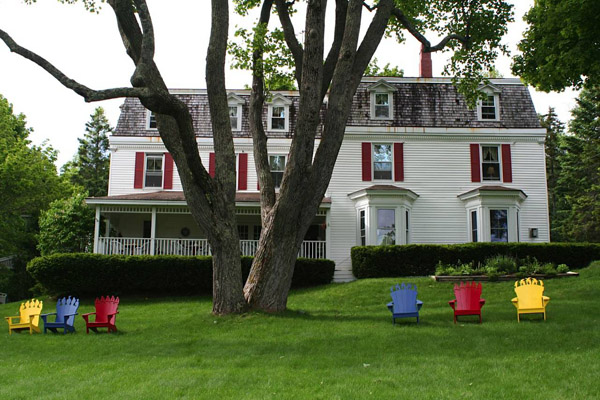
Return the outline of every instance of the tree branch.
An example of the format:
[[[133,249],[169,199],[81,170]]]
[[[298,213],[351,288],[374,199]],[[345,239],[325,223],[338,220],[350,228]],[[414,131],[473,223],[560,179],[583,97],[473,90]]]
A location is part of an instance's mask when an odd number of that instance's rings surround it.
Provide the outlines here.
[[[152,62],[155,50],[155,39],[152,21],[147,4],[145,0],[135,0],[135,4],[139,15],[143,31],[141,51],[141,60],[146,63]]]
[[[45,70],[56,79],[64,86],[82,96],[86,102],[92,102],[125,97],[140,97],[149,95],[150,91],[146,88],[115,88],[103,90],[94,90],[87,87],[66,76],[58,69],[47,60],[35,53],[19,45],[4,31],[0,29],[0,37],[11,51],[35,63]]]
[[[470,37],[457,34],[451,34],[442,39],[437,45],[431,46],[430,41],[425,38],[425,36],[420,33],[408,19],[400,9],[394,8],[391,13],[409,32],[416,39],[423,44],[423,52],[435,52],[441,50],[446,46],[449,41],[453,40],[457,40],[464,45],[468,45],[470,41]]]
[[[112,7],[116,17],[119,31],[127,53],[134,62],[136,66],[141,58],[143,35],[136,18],[134,12],[132,5],[131,0],[108,0],[108,4]]]
[[[321,94],[321,98],[323,99],[329,89],[329,86],[331,82],[339,54],[346,25],[346,16],[348,8],[348,4],[347,0],[336,0],[336,12],[335,19],[334,40],[323,66],[323,82]]]
[[[302,62],[304,54],[304,51],[301,44],[297,40],[292,22],[288,10],[289,4],[284,1],[286,0],[275,0],[275,3],[279,17],[279,19],[283,29],[286,42],[294,58],[296,69],[296,73],[295,73],[297,81],[299,87],[301,83],[302,69]]]
[[[354,62],[353,77],[360,79],[377,48],[384,34],[394,2],[391,0],[381,0],[377,6],[377,11],[371,22],[363,39],[356,53],[356,57]]]

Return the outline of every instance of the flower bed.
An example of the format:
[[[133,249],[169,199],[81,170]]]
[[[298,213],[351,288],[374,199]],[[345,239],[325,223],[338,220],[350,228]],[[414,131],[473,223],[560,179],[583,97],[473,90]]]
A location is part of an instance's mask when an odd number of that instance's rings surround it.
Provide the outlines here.
[[[509,256],[501,255],[497,255],[489,258],[482,264],[475,266],[471,263],[445,264],[440,261],[437,266],[435,275],[431,277],[437,281],[454,282],[464,280],[491,281],[505,281],[521,279],[525,277],[533,277],[544,279],[559,277],[567,277],[578,276],[578,273],[569,271],[569,267],[565,264],[561,264],[557,266],[551,263],[540,263],[534,258],[527,257],[521,260]]]

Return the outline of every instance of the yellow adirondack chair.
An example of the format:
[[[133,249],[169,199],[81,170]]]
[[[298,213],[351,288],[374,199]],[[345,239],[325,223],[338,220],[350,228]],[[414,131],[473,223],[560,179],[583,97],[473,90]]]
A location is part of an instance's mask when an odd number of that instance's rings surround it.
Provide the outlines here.
[[[533,314],[542,313],[546,321],[546,307],[551,298],[543,295],[544,289],[543,281],[532,278],[527,278],[515,282],[515,292],[518,296],[512,299],[513,304],[517,309],[517,318],[520,323],[520,314]]]
[[[19,316],[5,317],[9,326],[9,334],[12,334],[12,330],[19,331],[28,329],[31,335],[34,331],[40,333],[39,323],[40,315],[42,310],[43,302],[36,299],[32,299],[24,303],[22,303],[19,309],[20,314]]]

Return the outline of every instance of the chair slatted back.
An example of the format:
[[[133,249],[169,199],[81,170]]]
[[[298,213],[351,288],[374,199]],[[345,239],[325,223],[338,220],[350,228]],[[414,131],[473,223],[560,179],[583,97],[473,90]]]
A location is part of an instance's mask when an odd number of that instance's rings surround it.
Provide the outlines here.
[[[65,314],[66,315],[78,313],[77,312],[79,305],[79,299],[70,296],[67,298],[64,297],[58,300],[56,307],[56,322],[63,323]],[[66,324],[73,327],[75,317],[74,315],[70,315],[67,320]]]
[[[95,301],[96,314],[96,318],[95,322],[108,322],[108,315],[113,314],[117,312],[119,302],[119,298],[113,296],[109,298],[108,295],[106,298],[102,296],[100,299],[96,298]]]
[[[480,301],[481,297],[482,287],[481,283],[471,282],[460,282],[460,285],[455,284],[454,288],[454,292],[456,300],[456,310],[473,310],[480,309]]]
[[[417,312],[417,289],[416,285],[402,283],[401,285],[396,284],[396,285],[391,287],[391,295],[393,302],[393,313],[396,314],[408,313]]]
[[[519,309],[526,309],[543,308],[543,303],[542,298],[544,291],[544,286],[543,281],[532,278],[527,278],[515,282],[515,290],[518,300]]]
[[[31,320],[32,326],[39,326],[39,320],[43,305],[43,302],[36,299],[33,299],[21,304],[19,311],[21,324],[29,324]],[[30,319],[30,316],[33,316],[33,319]]]

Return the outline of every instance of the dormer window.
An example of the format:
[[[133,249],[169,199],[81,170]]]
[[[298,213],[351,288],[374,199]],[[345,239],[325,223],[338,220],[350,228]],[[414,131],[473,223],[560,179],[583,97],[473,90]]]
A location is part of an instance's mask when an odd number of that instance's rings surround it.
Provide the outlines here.
[[[479,90],[483,92],[485,96],[485,98],[479,100],[477,108],[478,120],[483,121],[496,121],[500,119],[499,100],[499,93],[501,92],[499,88],[491,84],[481,87]]]
[[[242,98],[233,93],[228,93],[229,118],[230,116],[231,127],[232,131],[242,131],[242,105],[246,102]]]
[[[268,105],[267,126],[268,131],[277,132],[289,132],[289,106],[293,102],[280,94],[276,94]]]
[[[147,129],[157,129],[157,125],[156,116],[154,113],[154,112],[148,110],[147,117]]]
[[[371,118],[377,120],[390,120],[394,118],[393,107],[393,94],[396,90],[396,88],[389,84],[383,79],[381,79],[376,83],[368,87],[367,89],[370,93],[370,108]]]

